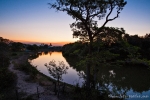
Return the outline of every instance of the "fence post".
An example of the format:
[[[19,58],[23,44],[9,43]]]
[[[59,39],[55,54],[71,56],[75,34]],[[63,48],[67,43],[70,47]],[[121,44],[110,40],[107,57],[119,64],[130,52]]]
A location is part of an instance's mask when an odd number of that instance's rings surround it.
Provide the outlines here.
[[[54,82],[54,88],[55,96],[57,94],[56,85],[58,83]]]
[[[38,87],[37,85],[37,96],[39,99]]]
[[[64,83],[63,82],[62,92],[64,93],[65,92],[65,88],[66,84]]]
[[[19,100],[18,94],[18,90],[16,89],[15,88],[16,95],[16,99]]]
[[[57,95],[59,98],[60,89],[60,85],[58,83],[58,88]]]

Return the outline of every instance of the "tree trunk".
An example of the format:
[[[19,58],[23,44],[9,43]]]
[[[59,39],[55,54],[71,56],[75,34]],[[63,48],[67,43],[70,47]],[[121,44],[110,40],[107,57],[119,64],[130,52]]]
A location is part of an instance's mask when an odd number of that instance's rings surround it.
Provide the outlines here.
[[[57,87],[57,82],[54,82],[54,91],[56,96],[57,92],[57,88],[56,85]]]
[[[94,80],[93,84],[94,89],[96,86],[97,76],[97,72],[99,72],[95,69],[98,69],[96,67],[98,66],[95,66],[94,70],[94,74],[93,72],[94,76],[93,79],[94,77],[93,82]]]
[[[60,86],[59,81],[60,79],[58,75],[58,86],[57,95],[59,98]]]
[[[87,77],[86,75],[86,87],[89,88],[90,88],[90,62],[87,63],[86,73]]]
[[[90,88],[90,70],[91,64],[91,60],[89,60],[92,56],[92,52],[93,38],[91,36],[90,38],[89,51],[88,55],[89,54],[88,58],[89,57],[87,62],[86,73],[87,77],[86,75],[86,87],[89,88]]]

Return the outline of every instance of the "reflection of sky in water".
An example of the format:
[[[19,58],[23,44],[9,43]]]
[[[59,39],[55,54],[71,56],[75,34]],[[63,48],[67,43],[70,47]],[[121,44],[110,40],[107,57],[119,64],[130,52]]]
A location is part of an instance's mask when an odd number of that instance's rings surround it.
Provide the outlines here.
[[[104,83],[106,80],[106,84],[102,84],[105,86],[100,86],[102,90],[108,89],[112,94],[113,96],[113,89],[116,90],[117,94],[123,95],[126,89],[117,92],[117,90],[118,86],[117,85],[121,86],[126,87],[124,86],[126,83],[127,87],[131,87],[130,89],[126,91],[126,96],[130,96],[131,97],[127,99],[127,98],[124,100],[150,100],[150,89],[149,91],[143,91],[142,93],[136,92],[132,90],[142,90],[141,88],[144,88],[142,89],[144,90],[148,90],[149,85],[146,82],[150,83],[149,82],[150,77],[147,70],[134,68],[134,72],[133,74],[133,69],[127,68],[121,68],[117,69],[107,68],[102,67],[99,74],[104,73],[102,74],[101,79],[103,80],[103,78],[102,76],[104,76]],[[41,72],[48,76],[50,76],[50,75],[46,67],[47,66],[44,66],[45,63],[49,63],[49,61],[55,60],[57,65],[59,64],[58,61],[63,61],[65,65],[69,67],[68,71],[67,69],[67,74],[62,75],[63,81],[64,82],[75,85],[77,83],[79,83],[81,85],[83,81],[83,79],[79,79],[78,73],[75,68],[74,70],[72,66],[71,68],[68,63],[67,63],[65,58],[63,57],[61,52],[52,52],[50,56],[50,53],[49,53],[45,55],[44,54],[33,60],[32,59],[32,64],[36,66],[37,64],[37,69]],[[146,98],[140,98],[143,96],[149,96]],[[116,82],[120,80],[122,80],[122,82]],[[107,80],[110,83],[108,84],[107,85]],[[146,78],[145,80],[141,80],[144,78]],[[115,84],[111,84],[111,80],[113,83]],[[132,89],[133,86],[134,89]],[[139,74],[140,72],[141,74]],[[145,86],[146,84],[146,88]],[[140,85],[141,87],[140,89]],[[141,76],[142,75],[142,78]]]
[[[113,83],[105,84],[103,85],[105,86],[100,86],[98,82],[97,86],[98,85],[100,90],[106,90],[107,91],[108,89],[111,94],[110,93],[109,97],[116,98],[120,98],[126,100],[150,100],[150,90],[141,92],[140,94],[140,92],[136,92],[131,89],[126,91],[126,93],[124,89],[121,89],[121,90],[117,92],[117,88],[119,88],[117,86],[112,84]],[[108,76],[113,77],[115,78],[116,73],[112,70],[109,71],[110,75]],[[115,91],[115,92],[112,91],[116,90]],[[125,78],[124,76],[123,78]]]
[[[126,100],[138,100],[136,99],[141,100],[150,100],[150,90],[148,91],[143,92],[141,93],[135,92],[132,90],[131,90],[127,92],[127,95],[130,96],[129,99]]]
[[[62,75],[63,81],[64,82],[74,85],[79,82],[80,86],[82,84],[83,80],[84,79],[80,79],[79,81],[78,71],[77,73],[76,69],[74,69],[71,67],[69,65],[66,61],[64,57],[63,57],[61,52],[52,52],[50,56],[50,53],[49,53],[45,55],[44,54],[33,60],[32,59],[32,64],[35,66],[37,66],[37,69],[41,72],[48,76],[50,76],[50,75],[46,67],[47,66],[44,66],[45,63],[49,63],[50,61],[54,60],[56,61],[56,65],[60,64],[59,63],[59,61],[63,61],[65,65],[69,67],[68,71],[67,69],[67,74],[64,74]]]
[[[125,92],[122,88],[118,93],[116,89],[115,94],[113,94],[113,89],[115,87],[111,84],[107,85],[109,84],[105,84],[105,87],[107,88],[102,88],[107,91],[107,89],[112,93],[108,96],[114,98],[118,98],[126,100],[150,100],[150,89],[149,91],[145,91],[141,93],[137,92],[136,92],[131,89],[128,91],[126,91],[128,92],[124,94],[124,92]]]

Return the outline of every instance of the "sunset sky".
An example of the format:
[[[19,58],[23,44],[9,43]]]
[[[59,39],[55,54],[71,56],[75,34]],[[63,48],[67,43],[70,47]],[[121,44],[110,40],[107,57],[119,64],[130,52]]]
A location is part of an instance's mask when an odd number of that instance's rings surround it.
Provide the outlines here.
[[[47,43],[45,42],[58,43],[63,42],[63,44],[67,42],[73,42],[77,39],[73,39],[72,32],[69,25],[70,24],[75,21],[72,18],[65,13],[61,12],[57,12],[53,9],[49,9],[49,5],[47,3],[51,2],[53,0],[0,0],[0,37],[6,38],[11,40],[27,42],[36,42]],[[127,31],[125,32],[131,35],[137,34],[141,36],[147,34],[145,33],[150,33],[150,0],[125,0],[127,1],[127,5],[125,6],[123,10],[120,14],[119,18],[113,21],[108,23],[106,26],[110,26],[117,27],[121,28],[122,27]],[[99,26],[103,25],[103,21],[99,21]]]

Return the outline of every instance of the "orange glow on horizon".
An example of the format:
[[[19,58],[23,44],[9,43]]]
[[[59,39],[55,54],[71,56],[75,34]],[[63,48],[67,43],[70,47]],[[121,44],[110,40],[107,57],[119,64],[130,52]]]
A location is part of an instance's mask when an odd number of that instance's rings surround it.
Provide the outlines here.
[[[54,46],[62,46],[69,43],[73,43],[68,41],[69,42],[65,41],[61,42],[57,41],[59,42],[42,42],[38,41],[37,43],[37,41],[33,41],[21,40],[13,40],[11,41],[18,42],[29,44],[39,44],[43,43],[46,44],[50,44],[50,43]]]

